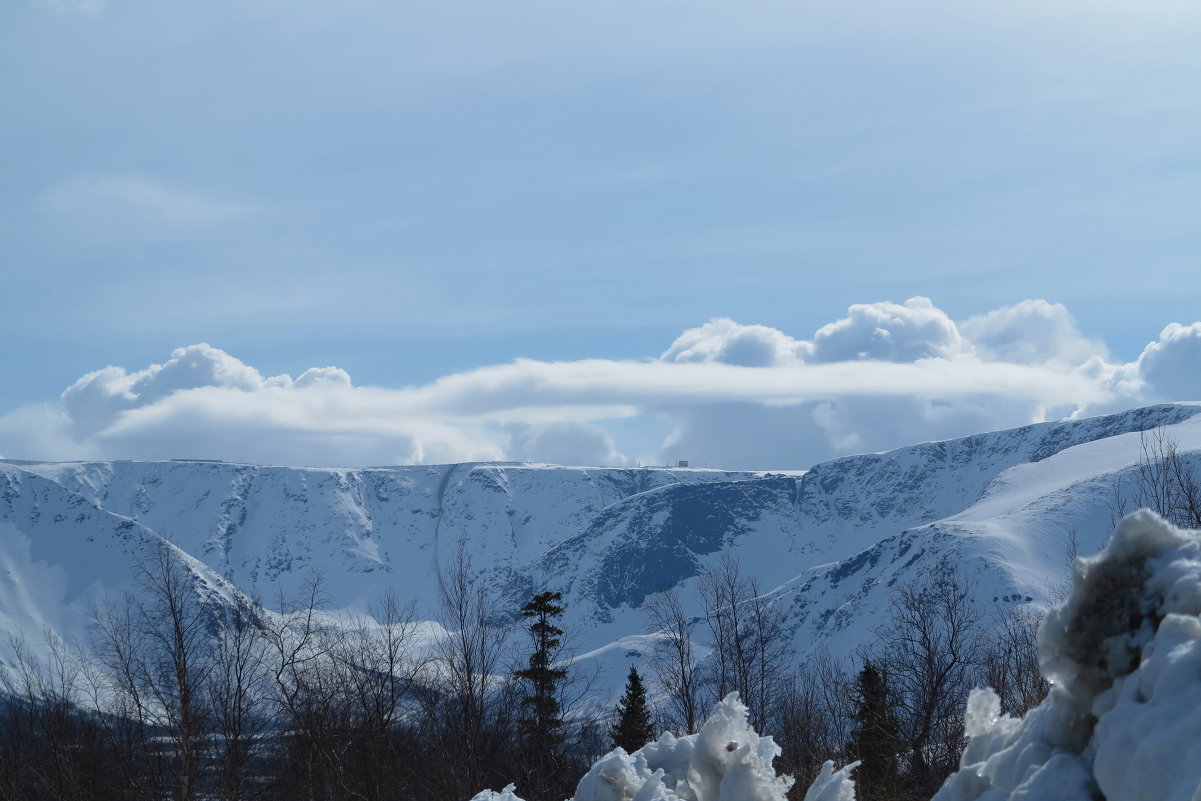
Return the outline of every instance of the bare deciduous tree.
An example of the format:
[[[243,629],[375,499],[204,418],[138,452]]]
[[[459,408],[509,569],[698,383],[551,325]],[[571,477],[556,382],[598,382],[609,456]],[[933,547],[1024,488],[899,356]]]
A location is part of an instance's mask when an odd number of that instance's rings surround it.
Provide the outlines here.
[[[107,695],[117,706],[111,711],[132,723],[132,733],[121,732],[127,750],[131,745],[150,770],[138,770],[131,764],[129,779],[151,797],[170,795],[182,801],[195,799],[202,760],[201,749],[207,723],[203,692],[214,664],[213,619],[201,596],[202,587],[180,551],[166,540],[155,539],[147,542],[133,564],[139,594],[126,597],[121,608],[107,603],[97,607],[94,616],[100,643],[100,655],[107,674]],[[159,731],[164,735],[169,748],[162,748]]]
[[[696,656],[694,652],[690,623],[677,590],[673,587],[651,596],[644,606],[650,633],[656,635],[651,661],[654,678],[659,690],[667,700],[668,726],[680,734],[696,733],[700,724],[700,691]]]
[[[263,738],[270,728],[269,705],[271,696],[267,644],[262,635],[262,624],[251,607],[235,606],[222,609],[219,616],[215,641],[215,663],[206,688],[213,722],[216,792],[223,801],[242,801],[249,795],[257,756],[261,756]]]
[[[997,610],[995,627],[989,632],[989,642],[982,655],[981,676],[982,681],[996,691],[1001,700],[1001,712],[1019,717],[1040,703],[1047,696],[1050,686],[1039,669],[1037,630],[1043,616],[1039,611],[1028,607],[1009,606]]]
[[[44,659],[40,658],[20,639],[10,638],[9,645],[14,658],[13,673],[0,670],[0,799],[51,798],[66,801],[84,801],[98,796],[102,790],[97,785],[98,762],[102,752],[97,747],[97,728],[78,711],[81,701],[80,662],[60,638],[47,629],[43,633]]]
[[[460,539],[453,560],[439,572],[440,620],[448,634],[438,643],[437,656],[444,692],[440,703],[447,749],[455,752],[450,758],[460,763],[462,769],[454,778],[458,795],[469,797],[486,784],[486,769],[492,760],[489,755],[500,745],[491,739],[491,731],[504,712],[501,695],[504,683],[503,652],[509,629],[500,622],[506,618],[497,601],[482,583],[472,584],[470,557],[465,540]]]
[[[330,625],[323,610],[329,601],[320,572],[312,572],[305,580],[295,601],[282,596],[279,600],[280,613],[268,620],[264,634],[269,652],[274,711],[286,724],[288,735],[285,741],[293,763],[284,779],[301,786],[304,797],[314,801],[330,783],[336,782],[346,744],[337,729],[341,716],[341,681],[332,668],[332,654],[343,635],[342,629]],[[301,767],[301,777],[292,776],[297,767]]]
[[[348,697],[347,707],[349,729],[346,736],[355,743],[350,755],[353,775],[347,777],[355,795],[373,801],[388,796],[403,756],[395,751],[399,725],[405,713],[407,700],[414,696],[418,684],[424,677],[425,659],[417,650],[417,626],[414,602],[403,603],[390,591],[369,609],[367,618],[355,620],[333,652],[334,661],[340,666],[344,691]]]
[[[783,687],[788,655],[788,640],[783,629],[784,617],[762,592],[757,579],[744,574],[738,561],[726,555],[712,568],[703,572],[698,582],[698,589],[709,629],[711,650],[709,670],[710,703],[719,700],[730,692],[737,691],[749,710],[751,725],[760,730],[766,725],[776,697]]]
[[[1186,455],[1181,452],[1178,443],[1162,426],[1140,434],[1141,457],[1136,469],[1135,486],[1131,501],[1137,506],[1154,510],[1175,525],[1190,528],[1201,528],[1201,482]]]
[[[1140,433],[1140,459],[1131,472],[1114,478],[1109,506],[1113,525],[1131,509],[1144,508],[1152,510],[1175,525],[1186,528],[1201,528],[1201,482],[1194,462],[1189,455],[1181,451],[1177,440],[1169,434],[1165,427],[1161,426]]]
[[[923,580],[900,588],[894,593],[891,622],[877,632],[881,646],[880,658],[898,698],[902,741],[908,750],[908,782],[919,798],[931,795],[957,764],[964,743],[962,714],[968,693],[975,681],[975,672],[983,659],[985,645],[981,630],[982,615],[974,599],[974,584],[957,570],[951,562],[943,560]]]
[[[853,692],[853,684],[847,666],[823,650],[806,662],[798,665],[778,700],[772,726],[772,733],[783,752],[780,758],[780,769],[799,778],[789,797],[801,798],[826,760],[844,761],[845,746],[849,739]]]

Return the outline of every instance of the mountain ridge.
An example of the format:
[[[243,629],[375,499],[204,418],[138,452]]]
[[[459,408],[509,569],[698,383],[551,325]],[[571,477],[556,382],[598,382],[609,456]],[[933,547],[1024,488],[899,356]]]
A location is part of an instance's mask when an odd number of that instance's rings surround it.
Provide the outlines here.
[[[983,602],[1002,597],[1041,603],[1048,581],[1062,571],[1063,538],[1074,525],[1090,550],[1103,544],[1113,480],[1140,458],[1139,433],[1163,425],[1189,452],[1201,450],[1201,404],[1166,404],[1078,420],[1052,422],[832,460],[792,474],[662,468],[592,468],[510,463],[352,468],[298,468],[193,460],[42,463],[0,459],[0,602],[0,630],[29,638],[39,637],[43,623],[65,637],[87,636],[86,605],[94,594],[127,592],[130,553],[138,538],[166,537],[192,557],[210,584],[265,598],[294,592],[313,568],[323,569],[336,608],[359,608],[389,588],[431,610],[436,604],[438,566],[445,565],[461,539],[467,544],[475,581],[487,582],[517,606],[534,588],[564,591],[568,627],[581,635],[581,650],[600,652],[645,628],[639,609],[649,595],[672,585],[688,591],[699,573],[724,555],[736,558],[785,604],[797,651],[852,651],[886,615],[889,590],[942,558],[954,558],[979,584]]]

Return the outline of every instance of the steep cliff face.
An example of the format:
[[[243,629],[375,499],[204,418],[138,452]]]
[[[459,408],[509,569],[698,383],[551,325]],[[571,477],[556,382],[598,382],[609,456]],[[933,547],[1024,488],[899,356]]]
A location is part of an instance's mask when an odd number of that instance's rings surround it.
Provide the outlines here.
[[[537,587],[564,591],[570,625],[586,651],[642,631],[638,610],[650,593],[680,584],[687,599],[698,571],[725,555],[735,556],[787,605],[798,648],[852,649],[886,613],[890,589],[950,555],[975,575],[983,602],[1039,600],[1063,570],[1063,543],[1070,528],[1079,529],[1083,549],[1099,549],[1108,530],[1113,479],[1139,460],[1139,431],[1163,425],[1188,450],[1201,450],[1201,404],[1150,407],[1098,418],[1044,424],[835,460],[794,475],[699,470],[584,468],[499,463],[350,469],[290,468],[196,461],[39,464],[0,460],[0,630],[39,639],[43,622],[67,635],[84,633],[89,598],[128,589],[129,552],[139,538],[165,536],[198,560],[197,571],[267,599],[293,592],[314,568],[323,572],[336,606],[361,606],[389,587],[429,609],[437,597],[436,571],[464,541],[476,576],[518,600]]]
[[[667,486],[720,483],[750,478],[753,474],[703,470],[568,468],[547,465],[483,464],[353,469],[287,468],[199,461],[36,464],[0,461],[0,551],[6,555],[7,572],[0,580],[0,590],[13,599],[0,612],[21,620],[0,618],[2,629],[40,638],[42,617],[75,634],[83,630],[89,601],[99,593],[119,595],[128,589],[132,549],[141,537],[164,536],[204,564],[207,575],[223,577],[246,592],[269,600],[293,593],[314,569],[321,572],[336,606],[361,606],[389,589],[427,605],[435,600],[437,567],[463,540],[480,579],[529,583],[527,566],[568,536],[588,527],[604,510],[627,497]]]
[[[798,649],[826,646],[849,651],[886,615],[892,587],[919,575],[945,556],[966,564],[975,575],[985,604],[1041,600],[1066,571],[1063,554],[1068,532],[1076,528],[1086,553],[1100,548],[1111,523],[1112,480],[1140,459],[1139,432],[1163,425],[1187,448],[1201,450],[1196,405],[1167,405],[1083,420],[1043,424],[825,462],[800,475],[774,476],[690,486],[671,485],[627,498],[600,512],[586,528],[552,548],[528,570],[566,592],[583,624],[619,637],[622,617],[636,611],[648,593],[692,579],[700,569],[726,553],[734,556],[769,589],[776,588],[790,606]]]

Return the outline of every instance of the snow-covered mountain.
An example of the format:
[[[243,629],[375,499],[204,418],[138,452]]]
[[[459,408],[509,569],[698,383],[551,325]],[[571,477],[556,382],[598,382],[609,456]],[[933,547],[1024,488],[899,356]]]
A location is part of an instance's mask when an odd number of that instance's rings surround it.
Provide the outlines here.
[[[644,623],[639,610],[649,593],[680,584],[686,598],[699,571],[727,553],[786,603],[798,651],[825,645],[835,652],[850,650],[886,615],[890,589],[951,555],[975,578],[981,601],[1039,602],[1066,571],[1063,554],[1069,530],[1077,530],[1082,554],[1100,549],[1111,526],[1112,481],[1140,459],[1140,432],[1161,425],[1187,451],[1201,451],[1201,404],[1174,404],[1144,408],[1096,418],[1043,424],[826,462],[800,474],[772,474],[660,468],[583,468],[499,463],[347,469],[275,467],[201,461],[58,463],[0,462],[0,632],[40,640],[45,626],[70,638],[85,633],[92,598],[129,589],[130,550],[140,537],[166,536],[191,557],[209,585],[269,599],[293,592],[314,568],[322,571],[336,607],[362,607],[390,588],[430,609],[437,599],[437,570],[464,541],[477,577],[509,595],[515,608],[535,589],[564,591],[567,627],[579,636],[579,649],[620,661],[638,646]]]

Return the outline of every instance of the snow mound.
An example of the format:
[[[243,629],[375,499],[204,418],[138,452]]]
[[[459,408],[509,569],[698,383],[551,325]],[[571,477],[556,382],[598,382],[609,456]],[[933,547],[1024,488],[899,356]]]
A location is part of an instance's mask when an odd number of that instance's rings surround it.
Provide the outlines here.
[[[776,776],[771,762],[781,751],[770,737],[760,737],[749,725],[746,708],[734,692],[720,702],[697,734],[678,738],[669,733],[631,754],[617,748],[596,763],[577,785],[574,801],[740,801],[782,801],[793,780]]]
[[[719,702],[698,734],[678,737],[668,733],[631,754],[619,748],[598,760],[579,782],[572,801],[784,801],[794,781],[789,777],[777,776],[771,763],[781,752],[771,737],[760,737],[749,724],[747,709],[739,700],[736,692]],[[854,784],[848,776],[854,764],[836,772],[828,762],[804,801],[854,801]],[[510,785],[501,795],[486,790],[471,801],[519,801]]]
[[[491,790],[485,790],[472,797],[471,801],[523,801],[515,793],[515,784],[508,784],[502,791],[498,792]]]
[[[1201,532],[1179,530],[1145,509],[1122,519],[1106,549],[1091,559],[1078,560],[1071,594],[1064,604],[1050,612],[1039,632],[1040,660],[1044,671],[1055,685],[1045,701],[1020,721],[1000,714],[997,696],[990,690],[974,690],[965,715],[969,741],[959,769],[935,796],[933,801],[997,801],[1027,799],[1070,801],[1201,801]]]

